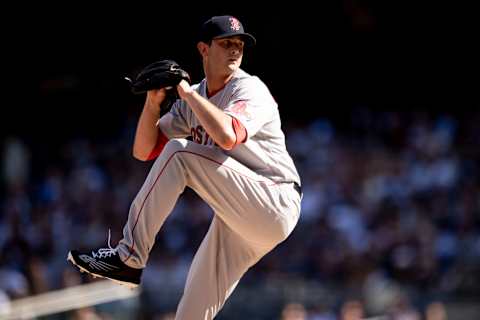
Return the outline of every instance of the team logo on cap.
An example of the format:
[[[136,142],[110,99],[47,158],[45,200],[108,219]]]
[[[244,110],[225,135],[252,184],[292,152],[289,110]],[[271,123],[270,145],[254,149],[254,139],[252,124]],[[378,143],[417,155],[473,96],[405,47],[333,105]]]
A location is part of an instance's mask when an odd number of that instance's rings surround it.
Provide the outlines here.
[[[230,22],[230,28],[235,31],[239,31],[240,29],[240,24],[239,20],[233,17],[231,17],[229,18]]]

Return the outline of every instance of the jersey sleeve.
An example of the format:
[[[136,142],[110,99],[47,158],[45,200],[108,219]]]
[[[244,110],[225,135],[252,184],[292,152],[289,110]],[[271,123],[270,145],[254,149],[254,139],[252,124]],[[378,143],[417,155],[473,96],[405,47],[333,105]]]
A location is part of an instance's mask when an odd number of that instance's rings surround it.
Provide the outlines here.
[[[186,107],[181,100],[177,100],[172,107],[169,112],[164,115],[157,124],[163,133],[168,139],[177,138],[183,138],[189,136],[190,132],[189,127],[187,121],[187,112]]]
[[[256,77],[251,77],[249,78],[240,79],[239,82],[233,92],[231,101],[225,109],[225,114],[226,113],[235,118],[245,127],[247,134],[246,140],[252,137],[261,129],[263,125],[267,123],[273,119],[277,105],[266,86],[261,80]]]

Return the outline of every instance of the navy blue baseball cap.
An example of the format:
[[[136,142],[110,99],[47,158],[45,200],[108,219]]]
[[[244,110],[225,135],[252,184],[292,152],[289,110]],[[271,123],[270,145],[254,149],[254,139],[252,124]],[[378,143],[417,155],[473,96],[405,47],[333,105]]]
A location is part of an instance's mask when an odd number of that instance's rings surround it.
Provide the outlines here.
[[[216,39],[234,36],[241,36],[247,46],[252,46],[256,44],[256,39],[250,34],[245,32],[242,23],[236,18],[232,16],[228,15],[222,16],[215,16],[204,22],[201,29],[200,34],[199,40],[207,43],[211,41],[212,39]]]

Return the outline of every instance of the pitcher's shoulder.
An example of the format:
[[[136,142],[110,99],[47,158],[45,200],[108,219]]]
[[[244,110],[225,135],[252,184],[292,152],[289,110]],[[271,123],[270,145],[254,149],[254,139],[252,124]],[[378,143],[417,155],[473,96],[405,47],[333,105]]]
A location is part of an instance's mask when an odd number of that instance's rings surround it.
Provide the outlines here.
[[[254,75],[252,75],[240,69],[235,73],[235,75],[233,79],[232,79],[235,87],[251,87],[257,89],[255,90],[263,91],[261,90],[269,91],[268,87],[267,86],[258,76]]]

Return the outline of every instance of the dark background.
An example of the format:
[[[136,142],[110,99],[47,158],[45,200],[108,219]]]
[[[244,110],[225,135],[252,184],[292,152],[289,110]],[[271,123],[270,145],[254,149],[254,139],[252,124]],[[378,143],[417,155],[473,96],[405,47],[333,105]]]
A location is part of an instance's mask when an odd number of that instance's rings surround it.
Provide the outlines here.
[[[65,253],[74,247],[104,245],[108,229],[112,230],[112,243],[119,239],[131,200],[144,180],[151,162],[143,163],[131,157],[131,145],[144,97],[131,95],[123,76],[134,76],[145,65],[162,58],[176,59],[198,82],[202,77],[200,58],[196,50],[195,35],[201,23],[213,15],[232,14],[257,38],[258,46],[245,52],[243,69],[261,78],[269,87],[279,106],[288,146],[301,176],[304,193],[303,218],[289,240],[251,269],[223,312],[222,319],[251,318],[248,312],[269,320],[280,314],[283,304],[302,291],[304,305],[312,316],[329,311],[338,313],[350,295],[370,301],[371,295],[360,293],[372,273],[385,272],[379,283],[400,285],[399,304],[408,309],[408,299],[420,313],[432,301],[445,302],[451,319],[478,319],[479,291],[480,187],[478,45],[477,11],[452,0],[440,4],[424,1],[325,0],[316,2],[207,2],[101,3],[40,4],[21,2],[0,8],[1,88],[0,142],[3,152],[0,192],[0,269],[27,278],[25,296],[70,286],[64,280],[89,282],[65,262]],[[159,235],[154,254],[149,263],[182,271],[188,254],[193,255],[209,225],[211,213],[188,191],[174,219]],[[155,267],[146,283],[152,289],[135,308],[141,319],[153,319],[154,314],[174,307],[184,284],[170,287],[163,282],[171,278],[157,275]],[[186,239],[182,246],[172,246],[171,238]],[[338,212],[349,223],[341,225],[334,217]],[[0,292],[12,281],[0,281]],[[371,294],[381,300],[390,293]],[[367,244],[367,251],[357,251],[361,244]],[[370,317],[378,315],[366,305]],[[466,316],[471,309],[475,316]]]
[[[379,110],[447,112],[462,116],[466,110],[478,107],[475,41],[474,11],[459,5],[411,1],[327,0],[319,2],[264,3],[260,9],[257,2],[208,2],[203,3],[157,2],[153,5],[139,2],[107,5],[73,3],[68,5],[22,4],[4,11],[3,68],[3,134],[14,134],[30,140],[54,143],[77,135],[108,136],[123,126],[127,114],[136,115],[141,109],[143,97],[133,97],[122,79],[125,75],[133,76],[144,65],[163,57],[175,59],[198,81],[202,78],[200,59],[195,47],[195,35],[201,23],[212,15],[233,14],[242,21],[247,31],[257,36],[258,46],[245,52],[244,68],[264,80],[279,103],[284,122],[303,122],[326,115],[338,123],[358,107]]]

